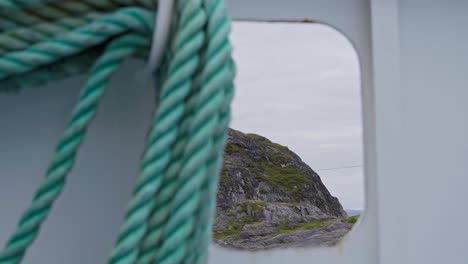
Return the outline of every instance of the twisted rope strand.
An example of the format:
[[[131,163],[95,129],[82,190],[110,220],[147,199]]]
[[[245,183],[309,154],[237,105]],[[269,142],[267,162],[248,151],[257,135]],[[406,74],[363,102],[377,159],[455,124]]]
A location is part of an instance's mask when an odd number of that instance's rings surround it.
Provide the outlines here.
[[[40,226],[49,213],[53,203],[60,193],[65,183],[66,176],[71,170],[76,159],[77,151],[83,140],[88,126],[95,115],[99,101],[103,94],[106,88],[111,75],[119,66],[124,59],[134,52],[138,48],[148,47],[148,43],[146,39],[140,36],[134,35],[127,35],[111,43],[103,56],[96,64],[91,72],[91,77],[83,89],[80,96],[79,101],[72,114],[64,134],[58,143],[53,160],[47,171],[44,181],[37,191],[30,207],[22,217],[16,231],[9,240],[4,250],[0,255],[0,264],[12,264],[19,263],[23,257],[27,249],[37,236]]]
[[[125,218],[108,261],[113,264],[186,263],[206,263],[207,249],[210,240],[217,184],[230,114],[229,104],[232,99],[234,70],[228,36],[230,29],[223,0],[177,0],[171,44],[156,80],[160,86],[156,91],[154,116],[147,137],[138,175],[130,201],[126,208]],[[42,223],[51,211],[52,206],[64,187],[66,178],[76,159],[78,148],[84,139],[87,127],[95,115],[99,100],[107,86],[110,76],[119,66],[126,57],[147,54],[153,25],[156,0],[0,0],[0,81],[5,91],[64,77],[80,72],[89,60],[99,56],[90,73],[90,78],[81,92],[79,100],[71,115],[64,134],[57,145],[55,156],[47,170],[45,179],[36,192],[30,207],[23,215],[15,231],[0,254],[0,264],[17,264],[21,262],[28,248],[38,235]]]
[[[225,86],[224,94],[225,98],[224,104],[221,109],[219,122],[217,131],[214,138],[214,146],[212,156],[209,161],[208,167],[212,170],[214,176],[206,178],[202,186],[202,193],[204,194],[198,206],[197,213],[197,218],[199,222],[197,225],[197,230],[200,234],[197,241],[194,242],[195,247],[192,248],[191,253],[187,258],[190,264],[207,263],[208,252],[207,250],[212,237],[212,228],[214,221],[214,215],[216,207],[216,196],[218,184],[222,166],[223,156],[223,151],[227,141],[228,128],[231,117],[231,111],[230,106],[234,93],[234,86],[232,82]],[[231,59],[230,64],[231,79],[233,82],[235,74],[234,64]]]
[[[206,164],[213,144],[212,139],[215,132],[218,110],[223,101],[223,91],[219,89],[224,77],[222,77],[205,86],[206,90],[200,93],[198,109],[197,114],[193,116],[193,124],[190,128],[189,135],[190,140],[187,144],[183,165],[180,172],[177,191],[171,204],[171,216],[167,220],[165,228],[165,238],[159,252],[159,257],[157,263],[165,263],[170,259],[174,259],[177,254],[188,255],[188,242],[194,225],[193,216],[201,194],[199,190],[208,171]]]
[[[188,132],[191,125],[191,120],[192,112],[196,111],[197,103],[197,97],[200,90],[198,76],[202,70],[202,65],[200,65],[193,87],[187,98],[185,111],[181,123],[178,136],[179,140],[176,144],[173,149],[171,160],[163,176],[161,187],[161,191],[156,194],[151,212],[148,219],[148,228],[144,238],[143,242],[140,246],[140,252],[137,263],[151,263],[156,257],[157,253],[154,249],[160,247],[163,237],[163,226],[170,214],[170,202],[177,190],[177,186],[178,176],[182,164],[184,151],[189,139]],[[184,19],[180,23],[186,23],[190,20]],[[202,60],[204,60],[204,51],[202,51]],[[190,17],[189,13],[184,15]]]
[[[187,144],[184,165],[181,170],[178,190],[171,205],[173,212],[166,225],[165,239],[158,255],[157,263],[164,263],[168,260],[172,261],[180,256],[190,255],[189,242],[196,224],[191,216],[195,214],[196,206],[201,198],[199,191],[206,177],[214,177],[209,172],[206,165],[211,155],[210,151],[204,149],[212,149],[213,143],[212,139],[217,130],[218,114],[224,102],[224,93],[223,88],[229,80],[229,67],[222,67],[228,64],[230,53],[230,47],[216,38],[218,31],[222,34],[223,30],[218,30],[220,24],[216,24],[212,31],[208,30],[209,38],[205,58],[211,58],[204,63],[204,67],[199,77],[198,83],[202,88],[198,94],[197,111],[189,118],[193,121],[188,136],[191,140]],[[215,18],[213,22],[218,22],[215,15],[209,14],[209,18]],[[205,5],[208,11],[213,8]],[[197,241],[199,237],[191,238]],[[229,32],[229,29],[223,31]]]
[[[77,17],[97,11],[95,7],[83,1],[69,1],[65,0],[58,3],[52,3],[49,5],[44,5],[29,7],[22,9],[0,9],[0,30],[8,30],[20,27],[28,27],[37,23],[42,23],[47,22],[52,23],[56,21],[59,21],[65,18]],[[99,9],[101,12],[105,10],[109,11],[115,8],[115,4],[106,8]]]
[[[0,56],[8,52],[16,51],[25,49],[32,45],[45,40],[75,29],[89,23],[97,18],[98,14],[93,12],[82,17],[76,18],[75,17],[65,18],[59,21],[49,22],[43,22],[35,24],[31,27],[23,27],[17,28],[7,31],[0,35]]]
[[[133,1],[125,0],[0,0],[0,9],[8,11],[8,12],[21,10],[22,11],[39,10],[42,8],[48,9],[49,8],[55,8],[58,10],[68,10],[68,12],[75,14],[79,12],[87,12],[91,10],[102,9],[100,10],[109,9],[115,9],[119,7],[132,6],[141,6],[150,9],[154,9],[156,6],[157,0],[131,0]],[[40,15],[43,12],[39,11]]]
[[[213,140],[214,145],[208,159],[208,170],[200,190],[202,194],[196,210],[195,217],[196,221],[190,241],[189,255],[186,259],[186,264],[201,263],[206,262],[208,244],[211,240],[212,228],[214,215],[216,204],[216,194],[219,175],[221,171],[223,155],[223,151],[227,137],[227,129],[230,118],[230,111],[229,106],[233,96],[232,87],[235,72],[231,58],[231,50],[228,38],[230,31],[230,26],[223,1],[205,0],[205,5],[210,18],[207,30],[209,37],[212,41],[210,42],[208,58],[216,57],[217,54],[225,59],[225,63],[226,71],[229,72],[226,81],[223,85],[224,89],[224,100],[219,110],[218,123]],[[209,76],[213,76],[221,66],[211,63],[217,60],[207,60],[207,68],[211,70]]]
[[[178,0],[176,6],[179,14],[189,14],[192,18],[189,23],[181,21],[172,46],[172,57],[169,64],[168,79],[162,84],[160,95],[160,103],[154,118],[154,123],[147,140],[147,145],[141,165],[140,173],[136,183],[134,193],[128,206],[125,219],[119,234],[116,247],[112,253],[110,263],[132,263],[138,258],[140,242],[147,230],[147,220],[154,203],[154,198],[161,185],[164,170],[169,163],[171,155],[170,149],[176,141],[178,125],[184,111],[184,101],[189,92],[192,85],[192,77],[196,70],[199,63],[199,51],[204,41],[204,35],[202,29],[207,18],[201,11],[201,2],[195,1]]]
[[[132,30],[143,33],[150,32],[151,28],[152,15],[147,11],[137,8],[125,8],[111,15],[103,17],[92,23],[76,30],[54,39],[36,44],[27,49],[10,53],[0,57],[0,80],[10,75],[24,73],[40,66],[49,64],[57,61],[62,58],[76,54],[88,48],[103,42],[109,38]]]

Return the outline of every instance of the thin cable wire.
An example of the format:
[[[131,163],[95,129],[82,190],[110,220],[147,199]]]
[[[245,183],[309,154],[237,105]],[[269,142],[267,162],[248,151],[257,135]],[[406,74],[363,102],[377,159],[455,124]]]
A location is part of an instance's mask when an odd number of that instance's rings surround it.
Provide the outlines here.
[[[317,172],[322,171],[340,170],[345,169],[356,168],[363,167],[363,165],[352,165],[350,166],[336,167],[320,169],[315,170],[313,170]]]

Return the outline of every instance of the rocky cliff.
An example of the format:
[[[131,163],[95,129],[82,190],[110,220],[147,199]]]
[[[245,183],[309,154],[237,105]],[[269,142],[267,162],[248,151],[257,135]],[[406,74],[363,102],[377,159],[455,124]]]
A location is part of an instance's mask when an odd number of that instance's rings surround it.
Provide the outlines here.
[[[324,185],[318,175],[293,152],[286,147],[272,142],[266,138],[255,134],[247,134],[231,129],[229,133],[229,139],[225,149],[224,164],[220,180],[220,184],[217,196],[217,212],[214,230],[215,242],[223,245],[247,249],[268,248],[286,244],[305,242],[322,245],[334,244],[340,238],[350,230],[351,226],[346,219],[346,214],[337,198],[333,197]]]

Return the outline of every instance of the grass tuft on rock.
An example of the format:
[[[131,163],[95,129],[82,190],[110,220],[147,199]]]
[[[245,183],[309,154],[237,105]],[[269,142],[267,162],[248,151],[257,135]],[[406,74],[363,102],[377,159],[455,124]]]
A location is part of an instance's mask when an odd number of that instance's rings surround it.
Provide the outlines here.
[[[223,167],[221,172],[219,180],[220,180],[220,184],[224,184],[232,182],[235,182],[229,177],[228,176],[226,169]]]
[[[252,224],[256,222],[256,218],[249,216],[243,216],[229,221],[228,225],[224,230],[215,232],[213,233],[213,237],[218,240],[225,241],[235,241],[239,239],[239,235],[243,229],[245,225],[250,224]]]
[[[260,168],[264,171],[263,175],[257,176],[271,186],[275,187],[287,194],[294,195],[296,198],[301,199],[304,197],[304,186],[311,182],[306,176],[305,172],[295,167],[291,166],[282,167],[282,166],[265,162],[259,163]]]
[[[290,225],[287,221],[283,221],[279,224],[278,229],[278,231],[271,236],[274,236],[284,234],[288,234],[295,233],[301,231],[306,231],[311,230],[328,228],[331,224],[331,220],[316,220],[311,222],[301,223],[297,224],[292,227],[290,227]]]
[[[306,176],[306,172],[290,164],[293,160],[289,148],[273,142],[263,137],[256,134],[247,134],[248,137],[254,140],[259,145],[264,147],[269,161],[259,161],[257,164],[262,173],[258,177],[269,185],[277,188],[287,194],[295,196],[298,199],[302,199],[304,196],[305,185],[310,183],[310,181]]]
[[[245,150],[241,147],[235,144],[229,142],[229,143],[226,144],[225,149],[225,153],[229,155],[231,155],[236,153],[240,153],[244,151]]]
[[[288,147],[272,142],[266,138],[256,134],[250,133],[249,133],[246,135],[250,138],[254,140],[256,140],[257,143],[265,147],[268,147],[280,150],[284,152],[288,152],[290,151]]]
[[[354,225],[358,220],[360,216],[359,215],[357,216],[348,217],[346,220],[349,224]]]
[[[247,213],[247,208],[250,207],[251,211],[255,213],[258,212],[259,212],[264,209],[267,205],[268,204],[264,201],[258,200],[245,200],[241,205],[240,203],[241,211],[242,212]]]

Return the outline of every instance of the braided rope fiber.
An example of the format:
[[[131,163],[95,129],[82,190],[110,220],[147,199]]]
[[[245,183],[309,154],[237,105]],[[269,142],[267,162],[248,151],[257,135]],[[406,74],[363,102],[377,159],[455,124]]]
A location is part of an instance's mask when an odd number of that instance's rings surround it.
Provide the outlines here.
[[[108,264],[146,264],[153,263],[176,264],[206,263],[216,200],[216,192],[229,120],[235,70],[228,38],[230,27],[223,0],[176,0],[170,41],[161,66],[154,74],[156,81],[155,107],[132,196],[126,208],[125,217],[108,260]],[[0,0],[0,92],[17,91],[20,96],[21,89],[77,74],[89,68],[89,77],[80,94],[44,177],[32,200],[0,254],[0,264],[18,264],[25,258],[28,249],[40,233],[41,226],[52,210],[53,204],[65,187],[67,177],[79,155],[78,150],[85,138],[87,129],[97,112],[100,101],[113,74],[128,57],[145,58],[150,49],[157,6],[156,0]]]

